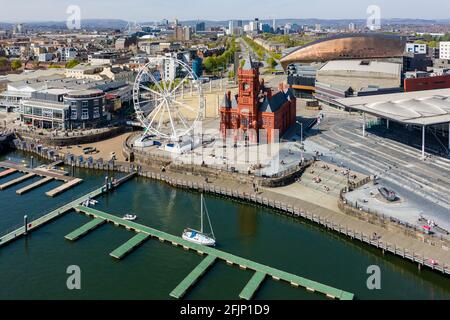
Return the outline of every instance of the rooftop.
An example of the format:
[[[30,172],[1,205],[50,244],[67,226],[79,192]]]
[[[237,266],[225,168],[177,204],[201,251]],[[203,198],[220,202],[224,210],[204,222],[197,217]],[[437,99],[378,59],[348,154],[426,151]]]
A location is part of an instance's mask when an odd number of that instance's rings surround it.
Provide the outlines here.
[[[361,72],[380,73],[391,74],[396,76],[400,75],[402,66],[400,64],[394,63],[375,61],[349,60],[336,60],[327,62],[319,71],[338,71]]]
[[[430,125],[446,123],[450,123],[450,89],[441,89],[439,90],[432,90],[400,93],[379,95],[363,97],[349,98],[335,100],[341,106],[361,111],[405,124],[422,125]]]
[[[66,109],[69,107],[62,102],[44,101],[42,100],[32,99],[30,100],[24,100],[23,104],[24,106],[41,107],[45,108],[62,109]]]

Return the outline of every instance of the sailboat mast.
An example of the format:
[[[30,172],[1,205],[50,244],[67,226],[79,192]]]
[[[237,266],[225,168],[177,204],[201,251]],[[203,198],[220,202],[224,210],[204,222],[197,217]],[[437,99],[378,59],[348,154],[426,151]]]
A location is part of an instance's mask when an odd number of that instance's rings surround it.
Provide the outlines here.
[[[201,195],[201,233],[203,233],[203,192]]]

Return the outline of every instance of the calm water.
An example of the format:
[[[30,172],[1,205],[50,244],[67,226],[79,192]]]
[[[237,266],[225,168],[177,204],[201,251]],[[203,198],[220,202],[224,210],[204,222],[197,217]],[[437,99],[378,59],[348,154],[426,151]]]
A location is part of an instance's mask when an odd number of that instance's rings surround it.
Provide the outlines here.
[[[64,236],[88,221],[85,216],[72,212],[35,231],[27,237],[0,248],[0,299],[169,299],[169,293],[203,259],[197,255],[151,239],[120,262],[110,257],[109,253],[132,237],[132,233],[109,224],[103,226],[74,243],[65,240]],[[272,211],[211,196],[205,196],[220,249],[354,293],[358,299],[450,299],[450,281],[444,277],[426,270],[418,271],[416,266],[389,255],[383,257],[381,252],[327,231],[309,223],[279,215]],[[140,223],[177,235],[186,227],[199,227],[200,194],[174,189],[164,184],[141,178],[126,183],[111,194],[99,198],[97,209],[122,216],[127,213],[138,214]],[[103,182],[105,173],[79,170],[75,174],[85,180],[82,184],[51,200],[44,193],[60,183],[53,182],[22,196],[16,196],[15,191],[31,181],[21,184],[0,192],[0,234],[22,222],[24,213],[34,217],[41,215],[98,186]],[[237,299],[240,292],[252,275],[251,271],[243,271],[220,262],[215,265],[187,295],[186,299]],[[284,283],[266,279],[255,299],[323,299],[322,295],[309,293],[301,288],[294,288]],[[66,268],[70,265],[79,265],[82,273],[82,290],[70,291],[66,288]],[[381,290],[372,292],[366,288],[366,270],[369,265],[379,265],[382,271]],[[3,157],[29,161],[29,156],[16,152]],[[0,180],[1,183],[17,176],[13,175]]]

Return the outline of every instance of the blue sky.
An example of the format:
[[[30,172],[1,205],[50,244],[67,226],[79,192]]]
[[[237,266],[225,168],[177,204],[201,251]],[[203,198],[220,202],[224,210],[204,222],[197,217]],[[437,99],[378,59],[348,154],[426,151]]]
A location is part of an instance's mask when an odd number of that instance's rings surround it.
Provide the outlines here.
[[[80,5],[82,18],[118,18],[133,21],[150,21],[165,18],[172,20],[176,18],[181,20],[202,19],[215,20],[242,19],[250,19],[256,17],[263,19],[274,18],[321,18],[325,19],[338,18],[366,18],[366,10],[369,5],[377,5],[381,8],[382,18],[413,18],[436,19],[450,19],[450,1],[445,0],[311,0],[157,0],[0,0],[0,21],[33,21],[46,20],[65,21],[67,16],[66,10],[69,5]]]

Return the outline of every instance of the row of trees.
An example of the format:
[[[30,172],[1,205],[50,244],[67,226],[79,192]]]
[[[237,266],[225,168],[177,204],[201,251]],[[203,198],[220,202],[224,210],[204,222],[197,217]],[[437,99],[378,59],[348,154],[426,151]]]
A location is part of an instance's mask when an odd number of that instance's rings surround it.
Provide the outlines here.
[[[259,60],[264,60],[267,52],[268,56],[268,59],[267,57],[266,62],[270,69],[274,69],[278,64],[277,60],[281,59],[281,54],[269,51],[265,49],[260,45],[251,39],[247,37],[244,37],[244,41],[255,51],[258,56]]]
[[[212,73],[217,72],[220,68],[226,69],[227,66],[233,61],[235,53],[239,50],[236,44],[235,38],[233,36],[227,43],[227,48],[224,53],[218,56],[211,56],[204,59],[203,64],[204,70],[208,73]]]
[[[266,33],[265,33],[261,36],[266,40],[281,43],[285,45],[289,48],[292,47],[302,46],[307,44],[316,39],[308,36],[294,35],[277,35]]]
[[[264,60],[265,55],[266,51],[263,47],[258,44],[248,37],[244,36],[246,37],[243,37],[244,41],[250,46],[257,55],[260,60]]]
[[[432,48],[436,48],[439,47],[439,42],[444,41],[450,41],[450,33],[448,33],[443,36],[438,37],[434,37],[431,35],[423,35],[423,40],[419,40],[415,42],[419,43],[423,43],[426,44],[430,47]]]
[[[8,66],[14,71],[18,70],[18,69],[22,68],[22,63],[20,59],[9,60],[5,57],[0,57],[0,68],[4,68]],[[69,61],[68,61],[64,67],[69,69],[72,68],[76,66],[80,63],[78,60],[74,59]],[[61,68],[61,66],[57,65],[50,65],[49,68]],[[39,67],[39,61],[34,61],[35,67]]]

